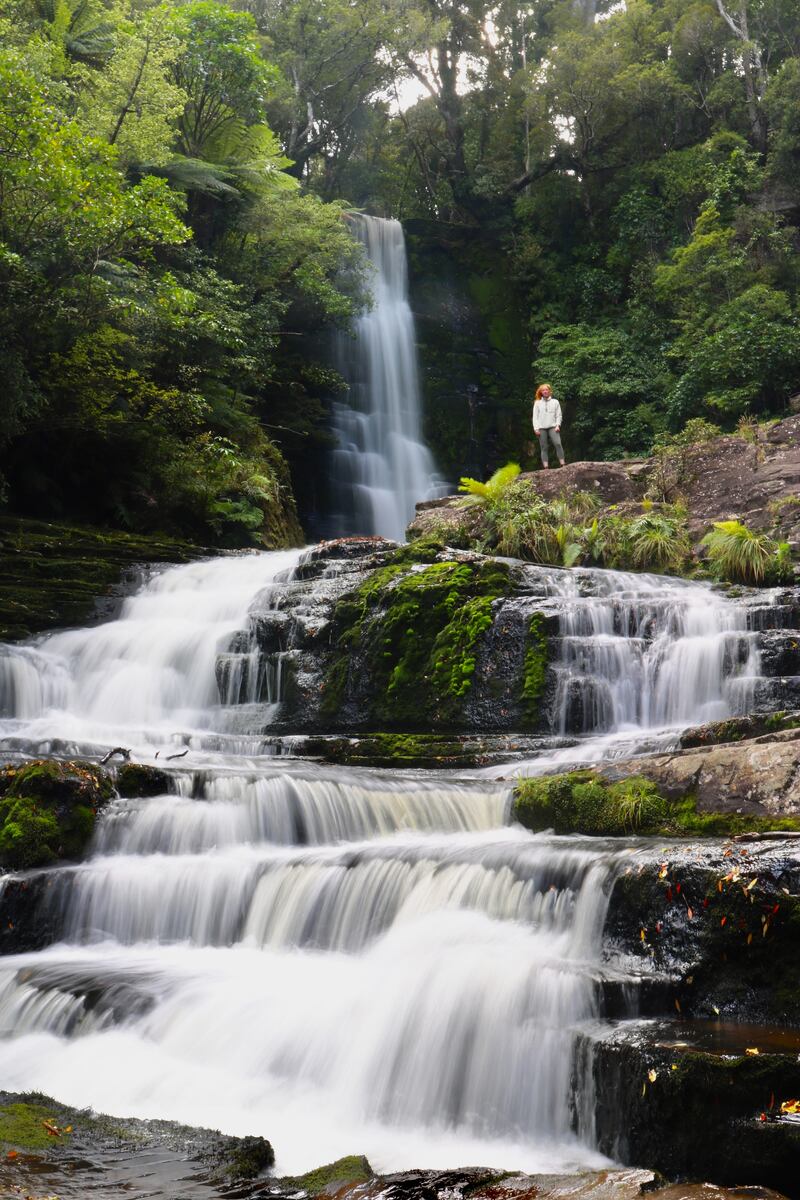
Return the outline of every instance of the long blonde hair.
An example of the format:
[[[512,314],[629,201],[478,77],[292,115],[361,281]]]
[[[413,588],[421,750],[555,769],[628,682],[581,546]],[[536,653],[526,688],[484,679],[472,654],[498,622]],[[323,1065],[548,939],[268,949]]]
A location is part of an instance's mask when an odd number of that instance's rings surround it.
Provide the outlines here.
[[[542,394],[546,388],[552,396],[552,387],[547,383],[542,383],[537,389],[535,394],[535,398],[537,401],[542,399]]]

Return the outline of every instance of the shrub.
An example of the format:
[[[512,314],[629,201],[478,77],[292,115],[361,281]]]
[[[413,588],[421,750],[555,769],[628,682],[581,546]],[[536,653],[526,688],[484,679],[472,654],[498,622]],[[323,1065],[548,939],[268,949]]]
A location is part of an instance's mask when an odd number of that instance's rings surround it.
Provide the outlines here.
[[[632,558],[635,565],[660,571],[676,572],[684,568],[691,554],[691,548],[685,527],[677,518],[658,513],[649,512],[632,523],[630,529],[630,541]]]
[[[701,544],[706,548],[710,569],[715,576],[733,582],[747,584],[757,584],[788,582],[792,576],[791,552],[788,543],[780,543],[767,534],[754,532],[736,519],[715,523],[712,530],[703,538]]]

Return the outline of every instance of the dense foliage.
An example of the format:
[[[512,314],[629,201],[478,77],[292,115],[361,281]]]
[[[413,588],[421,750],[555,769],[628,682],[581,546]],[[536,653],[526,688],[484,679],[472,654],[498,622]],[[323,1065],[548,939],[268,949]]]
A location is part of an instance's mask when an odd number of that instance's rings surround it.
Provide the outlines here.
[[[140,529],[159,528],[234,545],[254,538],[276,544],[300,537],[286,464],[273,439],[275,432],[301,446],[322,434],[320,395],[326,384],[324,362],[305,345],[323,323],[345,323],[359,297],[359,258],[338,206],[299,191],[265,111],[283,84],[251,17],[212,0],[165,4],[59,0],[7,0],[1,8],[4,48],[0,60],[0,309],[3,485],[17,511],[82,517]]]
[[[800,7],[785,0],[445,0],[360,2],[363,33],[337,61],[341,79],[350,71],[362,90],[381,83],[362,65],[372,60],[367,31],[379,31],[402,112],[377,97],[354,108],[346,133],[336,132],[336,113],[325,110],[330,135],[305,170],[315,186],[418,222],[469,264],[466,291],[482,310],[493,368],[473,370],[478,403],[507,409],[507,418],[479,466],[484,473],[521,451],[531,383],[549,378],[565,408],[565,433],[572,457],[610,458],[645,451],[659,432],[701,415],[730,429],[744,413],[778,414],[800,384],[797,230],[800,219]],[[266,33],[277,28],[270,13],[291,10],[306,39],[319,7],[336,29],[353,9],[341,0],[270,5],[252,0]],[[528,338],[530,372],[508,369],[516,354],[508,310],[508,283]],[[465,444],[450,448],[434,419],[431,426],[449,462],[467,468]],[[409,107],[409,78],[421,99]],[[497,266],[506,288],[494,286]]]
[[[425,234],[414,262],[418,286],[441,273],[441,255],[428,269],[425,248],[435,246],[469,274],[470,294],[484,321],[488,348],[465,393],[442,362],[428,361],[429,430],[448,471],[486,474],[523,448],[532,382],[547,377],[564,405],[568,454],[602,458],[646,451],[659,435],[700,417],[731,429],[743,415],[779,414],[800,384],[797,239],[800,220],[800,8],[787,0],[404,0],[0,0],[0,482],[11,509],[36,515],[61,515],[230,543],[297,538],[293,490],[305,512],[314,506],[328,438],[326,402],[338,385],[326,355],[326,327],[345,326],[364,295],[359,253],[341,217],[350,204],[401,217]],[[475,439],[475,413],[488,409],[506,414],[490,436]]]

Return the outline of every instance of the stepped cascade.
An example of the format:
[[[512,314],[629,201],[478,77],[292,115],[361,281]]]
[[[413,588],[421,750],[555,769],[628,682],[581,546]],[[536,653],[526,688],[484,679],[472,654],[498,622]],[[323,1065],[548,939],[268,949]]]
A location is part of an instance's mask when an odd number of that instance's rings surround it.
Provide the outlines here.
[[[374,304],[356,320],[355,341],[343,335],[338,344],[338,366],[349,386],[348,398],[333,405],[333,428],[339,444],[332,457],[331,480],[334,513],[330,526],[339,534],[378,534],[401,541],[418,500],[443,493],[432,456],[424,442],[421,427],[421,397],[417,363],[413,316],[408,301],[406,248],[402,227],[398,221],[358,214],[349,217],[354,235],[363,243],[372,271],[370,282]]]
[[[606,989],[626,979],[626,966],[603,942],[610,886],[640,846],[529,833],[510,823],[511,793],[502,779],[334,768],[264,756],[265,738],[287,699],[282,690],[287,664],[301,660],[308,625],[321,623],[313,598],[344,586],[335,568],[304,580],[300,551],[224,558],[161,571],[126,601],[118,620],[5,647],[0,656],[0,747],[4,753],[90,753],[118,744],[168,768],[170,790],[147,800],[114,800],[100,817],[88,861],[41,871],[43,909],[55,940],[42,951],[0,958],[0,1076],[8,1087],[39,1090],[102,1111],[172,1118],[240,1133],[269,1133],[283,1171],[297,1171],[358,1149],[384,1169],[471,1162],[556,1172],[600,1163],[593,1136],[593,1081],[586,1039],[603,1019]],[[518,591],[496,607],[498,630],[539,610],[556,624],[549,674],[555,739],[524,769],[541,772],[562,759],[613,754],[627,738],[669,737],[676,726],[747,710],[760,685],[759,626],[749,606],[697,585],[650,576],[521,567]],[[189,752],[173,764],[166,753]]]

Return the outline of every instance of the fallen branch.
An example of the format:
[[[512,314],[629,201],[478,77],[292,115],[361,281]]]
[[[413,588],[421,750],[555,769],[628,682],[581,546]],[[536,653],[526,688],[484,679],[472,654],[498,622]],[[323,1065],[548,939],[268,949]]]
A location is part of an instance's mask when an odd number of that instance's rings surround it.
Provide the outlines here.
[[[180,752],[166,756],[166,760],[169,761],[177,759],[184,757],[189,753],[189,749],[187,748]]]
[[[129,749],[122,747],[115,747],[107,752],[105,756],[100,761],[101,765],[106,765],[114,756],[119,756],[128,762],[131,757],[131,752]]]

